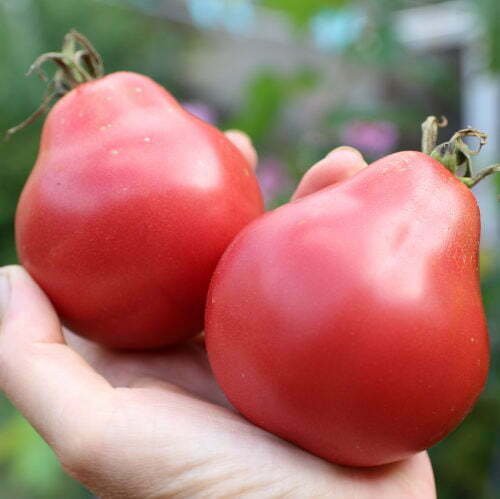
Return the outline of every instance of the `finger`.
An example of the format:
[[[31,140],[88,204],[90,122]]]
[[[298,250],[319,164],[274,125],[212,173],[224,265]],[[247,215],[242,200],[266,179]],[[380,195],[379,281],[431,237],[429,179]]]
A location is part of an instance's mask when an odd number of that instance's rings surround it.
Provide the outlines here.
[[[342,146],[333,150],[324,158],[310,168],[304,175],[291,199],[293,200],[298,199],[348,178],[367,166],[367,164],[358,150],[347,146]]]
[[[82,358],[64,344],[60,323],[55,312],[46,296],[21,267],[12,266],[0,269],[0,367],[0,388],[47,441],[56,448],[62,439],[70,440],[81,434],[80,430],[89,431],[97,421],[111,386],[85,363]]]
[[[227,130],[225,133],[226,137],[237,147],[248,162],[251,168],[255,170],[257,163],[258,158],[257,153],[248,135],[238,130]]]

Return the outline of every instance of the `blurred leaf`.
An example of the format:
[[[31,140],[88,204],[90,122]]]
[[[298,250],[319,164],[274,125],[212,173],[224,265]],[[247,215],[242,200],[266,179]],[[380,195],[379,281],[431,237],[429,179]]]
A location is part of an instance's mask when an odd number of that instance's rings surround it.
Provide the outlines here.
[[[244,94],[243,102],[238,112],[227,124],[227,128],[237,128],[246,132],[257,143],[263,140],[277,121],[280,113],[288,100],[302,91],[309,89],[314,86],[317,81],[317,75],[309,70],[303,70],[291,76],[280,75],[270,69],[261,71],[252,78],[247,85]]]
[[[25,489],[27,495],[23,497],[38,498],[48,498],[59,496],[65,490],[74,492],[74,496],[89,497],[79,493],[80,488],[73,484],[63,474],[59,464],[52,451],[29,424],[19,414],[15,413],[0,426],[0,465],[6,472],[6,480],[13,487],[17,484],[18,493]]]
[[[500,2],[497,0],[477,0],[471,4],[476,10],[485,27],[485,35],[483,39],[487,54],[490,69],[495,72],[500,72]]]
[[[279,11],[287,16],[297,27],[305,27],[313,16],[325,9],[341,6],[349,2],[346,0],[261,0],[262,5],[271,9]]]
[[[431,455],[436,475],[437,485],[441,492],[439,497],[452,499],[457,497],[474,499],[478,497],[482,497],[488,474],[488,464],[491,460],[495,444],[495,435],[499,422],[500,406],[499,399],[482,397],[471,415],[463,422],[459,428],[431,450]],[[447,484],[448,491],[444,493],[442,484]]]

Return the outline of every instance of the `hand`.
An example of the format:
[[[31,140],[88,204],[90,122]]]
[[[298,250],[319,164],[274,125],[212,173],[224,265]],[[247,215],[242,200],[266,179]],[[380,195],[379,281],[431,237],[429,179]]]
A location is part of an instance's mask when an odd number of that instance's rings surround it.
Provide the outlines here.
[[[57,316],[48,299],[21,267],[12,266],[0,269],[0,387],[54,450],[66,471],[102,498],[221,497],[255,497],[434,498],[435,491],[431,465],[426,453],[421,453],[405,461],[372,469],[351,469],[330,464],[249,423],[231,408],[212,376],[202,340],[198,338],[175,348],[147,353],[112,352],[63,330]],[[338,169],[358,170],[366,165],[355,150],[341,149],[331,153],[305,176],[298,191],[304,195],[340,179]],[[229,132],[229,136],[255,166],[256,155],[248,139],[239,132]]]

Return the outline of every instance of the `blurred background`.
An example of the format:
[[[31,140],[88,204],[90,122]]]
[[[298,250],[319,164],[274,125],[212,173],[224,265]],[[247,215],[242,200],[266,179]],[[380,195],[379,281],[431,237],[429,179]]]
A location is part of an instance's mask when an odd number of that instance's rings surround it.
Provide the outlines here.
[[[370,161],[400,149],[420,148],[420,123],[428,114],[447,115],[451,126],[441,133],[443,141],[459,128],[470,124],[489,133],[490,141],[476,161],[476,168],[500,160],[500,3],[496,0],[447,1],[367,0],[0,0],[0,132],[25,119],[40,103],[45,86],[35,77],[25,78],[26,69],[39,54],[59,48],[64,34],[72,27],[88,35],[103,56],[107,72],[123,69],[146,73],[167,87],[190,111],[221,128],[241,128],[251,136],[260,154],[258,173],[269,209],[286,201],[303,172],[336,145],[349,144],[359,148]],[[489,383],[474,411],[451,436],[431,450],[440,499],[500,498],[500,174],[475,188],[482,212],[482,238],[481,271],[483,296],[490,326],[493,360]],[[6,400],[0,398],[0,499],[85,498],[91,495],[63,474],[50,450]],[[17,199],[36,157],[41,120],[0,146],[0,265],[17,262],[13,240],[13,218]]]

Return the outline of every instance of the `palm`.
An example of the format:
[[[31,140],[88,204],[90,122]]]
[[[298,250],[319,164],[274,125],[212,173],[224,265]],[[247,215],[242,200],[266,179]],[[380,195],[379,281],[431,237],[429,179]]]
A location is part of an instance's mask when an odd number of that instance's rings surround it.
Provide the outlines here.
[[[172,348],[147,352],[133,352],[109,350],[65,330],[65,338],[69,345],[75,350],[98,372],[102,375],[115,387],[127,387],[135,384],[142,379],[149,378],[170,383],[179,387],[196,396],[201,397],[217,405],[228,406],[227,400],[217,384],[211,372],[203,340],[199,338]]]

